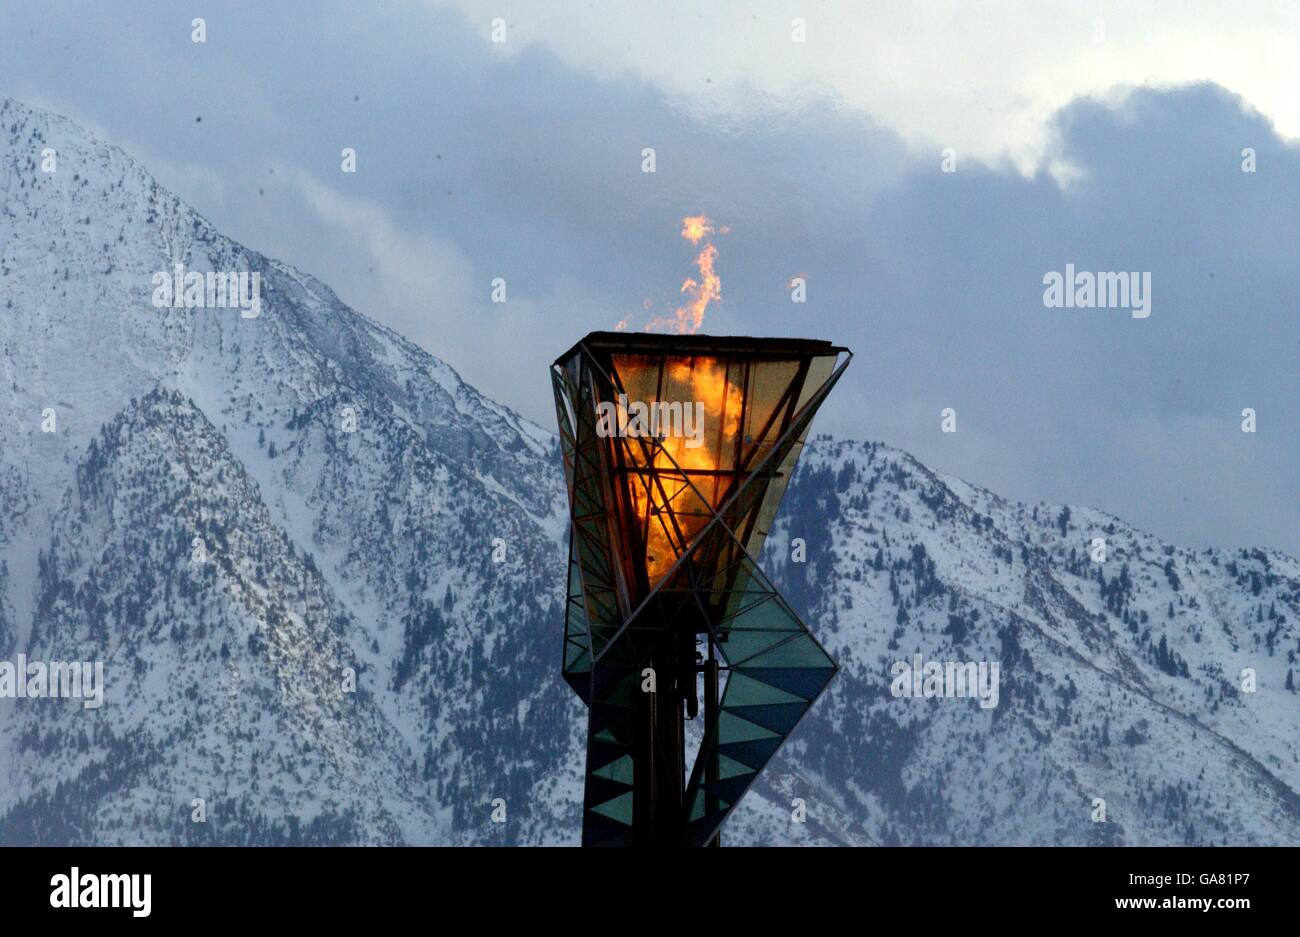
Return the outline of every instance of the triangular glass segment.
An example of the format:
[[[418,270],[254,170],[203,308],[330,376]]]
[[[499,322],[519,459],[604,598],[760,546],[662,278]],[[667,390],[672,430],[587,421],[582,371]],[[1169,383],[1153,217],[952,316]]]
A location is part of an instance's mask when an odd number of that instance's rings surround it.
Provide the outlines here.
[[[592,807],[592,812],[624,824],[631,825],[633,818],[633,795],[630,791],[613,799]]]

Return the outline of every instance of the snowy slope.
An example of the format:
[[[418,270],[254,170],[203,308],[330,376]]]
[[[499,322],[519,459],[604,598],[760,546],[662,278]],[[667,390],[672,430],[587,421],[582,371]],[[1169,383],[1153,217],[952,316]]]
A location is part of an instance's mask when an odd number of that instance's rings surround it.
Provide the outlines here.
[[[788,827],[791,797],[805,797],[812,827],[829,840],[893,843],[1296,843],[1300,838],[1300,697],[1285,685],[1300,683],[1300,562],[1275,552],[1183,551],[1095,510],[1015,503],[929,470],[906,454],[887,447],[822,439],[807,448],[764,558],[795,605],[805,612],[843,669],[772,773],[789,775],[783,786],[760,792],[783,806],[779,827],[736,817],[743,838],[770,839]],[[919,653],[926,659],[1001,663],[999,705],[983,710],[975,700],[894,698],[890,665]],[[807,563],[791,562],[794,537],[807,540]],[[1256,672],[1256,692],[1243,692],[1243,669]],[[1105,800],[1107,823],[1093,822],[1096,798]]]
[[[73,701],[0,700],[0,842],[576,843],[584,710],[558,678],[566,508],[554,437],[465,385],[449,366],[342,304],[320,281],[230,241],[121,152],[58,117],[3,99],[0,113],[0,659],[103,659],[108,701],[94,712]],[[844,669],[725,830],[729,843],[1300,842],[1300,696],[1284,688],[1300,647],[1300,566],[1274,552],[1185,552],[1087,508],[1015,504],[930,470],[886,446],[822,440],[808,446],[763,559]],[[1000,705],[987,711],[970,700],[909,700],[890,697],[889,665],[913,655],[1002,663]],[[189,270],[254,270],[262,275],[262,316],[248,320],[233,309],[155,309],[150,277],[179,261]],[[58,172],[41,171],[43,148],[58,150]],[[1092,823],[1093,798],[1106,799],[1108,823]],[[1257,672],[1257,693],[1241,692],[1242,668]],[[1103,563],[1090,557],[1094,537],[1108,541]],[[794,537],[806,541],[805,562],[792,559]],[[507,822],[491,822],[496,800],[505,801]],[[796,798],[806,806],[806,822],[791,821]]]
[[[60,510],[53,537],[41,558],[37,613],[28,654],[35,659],[103,660],[107,679],[103,708],[92,714],[64,704],[28,706],[17,741],[16,784],[29,798],[9,819],[10,838],[132,843],[142,835],[141,820],[157,827],[148,833],[187,842],[288,841],[297,822],[305,842],[399,842],[414,829],[437,835],[439,815],[420,790],[402,784],[404,752],[360,678],[358,692],[348,692],[348,671],[357,672],[355,622],[335,599],[310,560],[275,526],[250,479],[202,414],[182,394],[159,389],[131,405],[96,437]],[[192,822],[195,798],[203,801],[205,822]]]
[[[132,569],[150,569],[165,596],[193,587],[184,568],[147,548],[164,518],[171,524],[166,548],[178,550],[201,532],[193,514],[140,515],[141,530],[112,558],[79,553],[77,539],[120,518],[125,492],[97,506],[109,516],[69,532],[70,498],[96,468],[98,436],[160,387],[185,403],[174,412],[202,415],[203,455],[171,472],[207,480],[218,456],[245,476],[229,517],[262,525],[290,551],[262,562],[260,574],[298,581],[291,558],[310,556],[322,613],[308,614],[292,591],[282,600],[303,619],[295,642],[344,620],[334,657],[351,661],[370,709],[366,742],[391,762],[380,800],[403,805],[394,824],[358,828],[357,840],[495,841],[545,835],[571,807],[531,793],[534,785],[577,784],[578,770],[558,761],[578,718],[577,704],[550,677],[559,600],[551,587],[563,570],[557,546],[565,508],[550,435],[471,389],[445,364],[345,307],[320,282],[225,239],[125,155],[64,120],[6,99],[0,109],[0,182],[5,194],[0,223],[0,353],[7,391],[0,399],[0,477],[6,479],[1,526],[0,646],[56,657],[82,645],[53,618],[48,596],[81,588],[88,576],[105,595],[133,593]],[[181,637],[126,653],[94,624],[118,676],[161,669],[175,678],[131,681],[140,713],[171,713],[182,684],[193,703],[227,696],[191,646],[196,608],[139,610],[148,620],[174,615]],[[254,270],[262,275],[262,315],[250,320],[234,309],[157,309],[150,302],[153,275],[177,262],[194,271]],[[42,766],[21,739],[53,716],[0,701],[0,762],[13,782],[0,788],[0,812],[33,801],[60,775]],[[244,769],[218,746],[159,746],[154,754],[186,776],[212,776],[221,790],[243,790]],[[318,800],[310,785],[274,783],[286,792],[267,802],[269,825],[316,816]],[[67,706],[58,713],[78,735],[101,723],[126,738],[137,716],[118,704],[91,716]],[[141,842],[175,837],[172,814],[149,806],[135,825]],[[229,647],[247,640],[233,612],[209,640]],[[141,502],[175,503],[159,467]],[[487,821],[497,796],[514,806],[505,827]],[[58,151],[57,173],[42,173],[39,156],[46,146]],[[116,790],[81,812],[102,817]],[[264,722],[267,745],[294,743]],[[310,736],[339,728],[329,720],[302,730]],[[150,784],[165,786],[171,777],[149,767]],[[106,835],[92,823],[84,836]],[[503,752],[516,762],[502,771]]]

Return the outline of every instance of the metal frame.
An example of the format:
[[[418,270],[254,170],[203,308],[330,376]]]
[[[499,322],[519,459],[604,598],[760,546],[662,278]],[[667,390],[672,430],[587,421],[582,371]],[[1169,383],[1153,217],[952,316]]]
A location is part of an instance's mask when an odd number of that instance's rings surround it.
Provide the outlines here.
[[[763,514],[774,512],[814,415],[853,357],[846,349],[813,340],[599,333],[588,336],[558,359],[551,368],[570,507],[570,540],[563,676],[589,707],[583,845],[718,845],[721,824],[835,674],[837,666],[757,566],[756,558],[767,531],[758,527]],[[735,365],[741,375],[735,468],[685,468],[660,441],[603,437],[596,433],[595,406],[625,391],[616,360],[658,361],[656,393],[662,395],[666,363],[702,358],[725,363],[724,389]],[[743,438],[755,373],[773,362],[797,366],[755,439]],[[663,514],[676,560],[652,582],[645,563],[650,526]],[[684,720],[698,713],[697,683],[704,676],[704,730],[699,755],[686,775]],[[691,503],[690,518],[708,517],[688,538],[674,504]],[[808,385],[814,360],[827,376],[810,392]],[[701,478],[713,478],[711,498],[696,486]],[[645,485],[638,503],[631,486]]]

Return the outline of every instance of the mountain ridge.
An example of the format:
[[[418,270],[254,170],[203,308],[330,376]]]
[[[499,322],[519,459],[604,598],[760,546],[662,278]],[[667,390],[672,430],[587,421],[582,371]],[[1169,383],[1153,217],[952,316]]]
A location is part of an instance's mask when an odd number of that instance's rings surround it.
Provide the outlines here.
[[[108,664],[109,702],[96,714],[51,701],[0,701],[0,842],[577,843],[584,710],[559,679],[567,509],[555,436],[468,386],[449,365],[346,306],[319,280],[231,241],[128,157],[72,125],[4,98],[0,103],[0,348],[8,390],[0,416],[0,654],[97,655]],[[1273,550],[1183,550],[1088,507],[1016,504],[883,445],[816,438],[806,448],[762,556],[763,565],[843,669],[724,829],[725,842],[830,844],[1300,842],[1300,720],[1293,685],[1300,640],[1300,562]],[[233,309],[156,309],[149,301],[151,274],[177,261],[192,270],[256,270],[263,276],[262,316],[248,320]],[[1003,679],[998,707],[982,711],[973,700],[893,698],[889,666],[918,652],[932,659],[999,661]],[[40,150],[53,141],[60,157],[56,174],[40,171]],[[1239,690],[1244,667],[1257,671],[1258,692]],[[1094,822],[1095,798],[1107,800],[1107,822]],[[1097,537],[1106,539],[1106,559],[1090,558]]]

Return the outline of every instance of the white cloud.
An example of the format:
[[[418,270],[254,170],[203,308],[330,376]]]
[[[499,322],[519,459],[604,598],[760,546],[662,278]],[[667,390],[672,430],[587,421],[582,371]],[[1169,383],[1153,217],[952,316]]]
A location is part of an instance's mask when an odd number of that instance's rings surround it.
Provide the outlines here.
[[[346,243],[346,253],[356,259],[354,276],[364,265],[369,283],[366,295],[353,297],[350,304],[361,310],[380,312],[387,324],[417,340],[431,336],[462,310],[474,305],[474,275],[472,262],[450,241],[423,233],[402,231],[384,206],[363,198],[345,195],[300,170],[294,179],[303,198],[318,219],[330,225],[336,235]]]
[[[557,336],[549,311],[561,310],[569,322],[591,321],[590,328],[606,327],[608,315],[595,295],[575,281],[563,279],[545,296],[528,296],[523,285],[507,280],[506,303],[490,301],[492,273],[480,271],[450,240],[401,229],[387,208],[366,199],[343,194],[300,170],[294,180],[306,204],[336,242],[325,252],[338,262],[313,268],[347,304],[392,328],[450,364],[473,386],[500,390],[498,396],[531,420],[549,428],[555,418],[546,363],[572,343],[573,335]]]
[[[1300,136],[1295,62],[1300,59],[1300,7],[1291,0],[1232,3],[1076,2],[931,0],[924,3],[874,2],[791,3],[768,0],[700,4],[686,0],[658,0],[651,9],[638,0],[607,0],[599,4],[521,0],[452,0],[487,35],[494,16],[507,19],[509,40],[495,49],[507,55],[542,42],[571,63],[605,76],[634,72],[702,107],[727,111],[760,104],[760,92],[789,98],[811,87],[831,88],[847,105],[867,110],[916,146],[956,148],[961,153],[987,159],[1008,156],[1027,169],[1043,155],[1049,118],[1057,109],[1080,95],[1102,95],[1115,85],[1172,85],[1209,79],[1241,95],[1289,137]],[[807,21],[807,42],[791,41],[791,20],[798,15]]]

